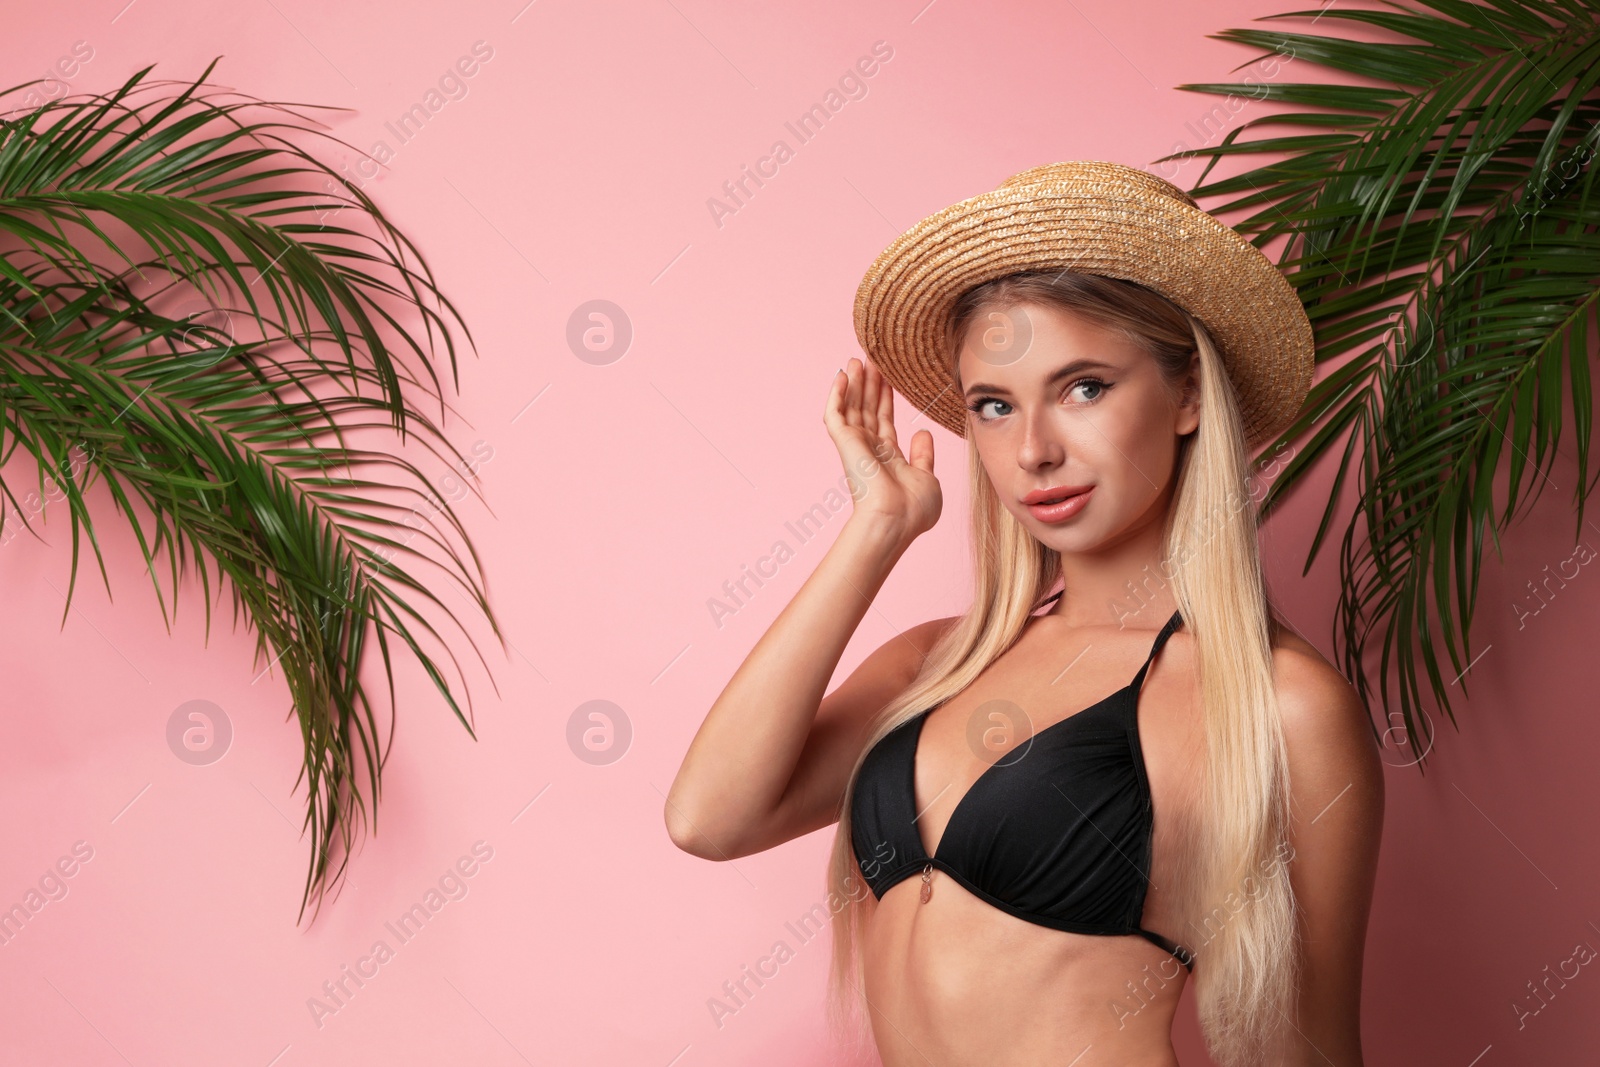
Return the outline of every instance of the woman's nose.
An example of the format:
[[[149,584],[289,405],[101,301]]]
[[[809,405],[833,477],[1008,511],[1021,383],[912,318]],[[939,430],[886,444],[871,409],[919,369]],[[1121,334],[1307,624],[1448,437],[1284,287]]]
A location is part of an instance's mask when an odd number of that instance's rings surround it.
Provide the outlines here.
[[[1044,466],[1058,465],[1064,455],[1064,447],[1058,436],[1057,428],[1051,425],[1047,412],[1035,412],[1023,414],[1021,438],[1018,445],[1018,464],[1029,470]]]

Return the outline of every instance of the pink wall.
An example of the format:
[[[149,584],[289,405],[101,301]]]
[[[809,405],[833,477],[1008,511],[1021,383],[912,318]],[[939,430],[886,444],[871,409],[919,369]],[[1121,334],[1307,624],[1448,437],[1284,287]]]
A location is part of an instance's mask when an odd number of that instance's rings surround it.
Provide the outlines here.
[[[480,468],[489,507],[463,505],[512,647],[503,658],[478,626],[500,693],[470,670],[480,741],[473,744],[408,660],[378,834],[365,841],[344,894],[310,927],[294,926],[308,845],[300,839],[299,744],[280,671],[255,678],[252,636],[219,618],[207,644],[200,595],[191,589],[166,633],[135,545],[100,507],[115,605],[88,559],[63,626],[70,546],[60,522],[0,545],[6,743],[0,750],[0,801],[9,813],[0,864],[0,904],[20,900],[65,856],[66,889],[0,949],[0,1059],[7,1063],[299,1065],[365,1063],[796,1065],[834,1062],[819,1033],[827,944],[797,944],[784,924],[819,900],[830,830],[733,864],[710,864],[674,850],[661,824],[662,796],[705,709],[845,521],[798,545],[784,524],[820,500],[840,474],[819,416],[833,370],[855,352],[850,306],[861,272],[889,239],[924,215],[1043,161],[1084,157],[1144,165],[1183,142],[1217,101],[1169,86],[1224,79],[1251,54],[1204,36],[1295,5],[1119,3],[789,5],[489,3],[366,5],[109,0],[11,11],[3,51],[8,85],[39,74],[83,41],[93,54],[69,79],[75,90],[107,90],[152,60],[158,76],[191,77],[220,52],[216,81],[259,96],[349,106],[333,130],[362,149],[386,140],[392,169],[366,187],[420,245],[477,334],[481,355],[465,360],[453,440],[493,457]],[[1600,581],[1589,566],[1518,628],[1524,583],[1573,553],[1572,464],[1564,460],[1543,500],[1484,576],[1471,699],[1439,731],[1429,774],[1391,767],[1387,826],[1368,952],[1364,1029],[1369,1064],[1549,1063],[1593,1046],[1600,980],[1585,967],[1519,1027],[1527,986],[1600,937],[1590,819],[1597,805],[1594,628]],[[964,474],[956,439],[935,430],[947,517],[901,564],[849,648],[837,679],[897,629],[962,608]],[[1319,504],[1313,489],[1290,505],[1265,535],[1277,593],[1306,637],[1331,654],[1332,556],[1298,577]],[[601,366],[576,359],[565,340],[569,315],[594,298],[625,308],[635,333],[624,359]],[[224,759],[201,767],[175,759],[165,732],[175,709],[197,699],[223,708],[234,734]],[[568,718],[592,699],[619,704],[634,732],[623,759],[595,766],[568,748]],[[784,127],[881,40],[893,54],[813,141],[798,146]],[[493,54],[409,144],[385,129],[480,40]],[[747,205],[717,225],[705,203],[781,137],[796,151]],[[737,1014],[714,1022],[707,1000],[782,938],[796,954]],[[707,604],[780,538],[797,554],[753,599],[718,623]],[[316,1019],[307,1002],[383,939],[393,954],[337,1012]],[[454,898],[405,943],[385,927],[442,881]],[[1184,1063],[1205,1063],[1188,1003],[1176,1039]],[[13,461],[4,474],[25,489],[29,467]],[[1587,522],[1577,535],[1600,550],[1600,529]],[[1186,186],[1200,168],[1164,172]]]

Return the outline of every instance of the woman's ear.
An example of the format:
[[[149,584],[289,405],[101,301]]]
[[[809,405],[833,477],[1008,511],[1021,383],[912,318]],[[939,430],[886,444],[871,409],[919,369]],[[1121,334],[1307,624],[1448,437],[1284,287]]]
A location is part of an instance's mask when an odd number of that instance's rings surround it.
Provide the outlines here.
[[[1175,432],[1180,436],[1194,432],[1199,427],[1201,391],[1200,379],[1201,369],[1199,354],[1194,352],[1184,379],[1177,410]]]

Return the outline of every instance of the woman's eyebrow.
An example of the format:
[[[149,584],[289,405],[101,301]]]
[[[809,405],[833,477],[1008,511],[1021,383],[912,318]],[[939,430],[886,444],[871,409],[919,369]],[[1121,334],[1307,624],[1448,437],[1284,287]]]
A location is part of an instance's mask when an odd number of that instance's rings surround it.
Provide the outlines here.
[[[1118,370],[1116,366],[1099,360],[1091,359],[1079,359],[1071,362],[1054,371],[1046,381],[1046,385],[1052,385],[1067,377],[1086,369]],[[1009,395],[1009,391],[1001,386],[977,382],[966,387],[963,395],[969,397],[978,392]]]

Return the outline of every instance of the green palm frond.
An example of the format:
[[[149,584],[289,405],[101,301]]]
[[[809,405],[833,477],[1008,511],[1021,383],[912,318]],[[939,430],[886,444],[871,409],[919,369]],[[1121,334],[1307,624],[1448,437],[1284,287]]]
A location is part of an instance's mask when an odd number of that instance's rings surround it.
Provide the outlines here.
[[[473,469],[410,395],[420,390],[447,410],[434,366],[441,340],[456,382],[455,325],[471,336],[415,249],[371,201],[297,143],[320,125],[285,106],[207,87],[214,61],[194,83],[146,82],[147,66],[111,94],[70,98],[0,115],[0,463],[20,446],[36,460],[41,495],[52,481],[70,518],[74,583],[84,534],[110,587],[86,495],[98,477],[137,538],[170,631],[160,573],[164,554],[175,609],[180,578],[192,564],[203,590],[210,635],[212,566],[231,591],[235,616],[257,631],[257,656],[281,667],[302,732],[311,853],[300,914],[341,878],[370,799],[374,829],[386,746],[359,667],[374,636],[395,705],[390,639],[408,647],[471,736],[472,726],[423,640],[444,642],[423,611],[453,612],[400,561],[428,562],[501,638],[467,532],[422,469],[372,444],[374,430],[402,444],[412,435],[443,463]],[[10,485],[0,478],[0,524],[29,518]],[[151,93],[161,85],[183,86],[172,96]]]
[[[1386,2],[1391,11],[1328,7],[1274,17],[1346,20],[1406,39],[1395,44],[1263,30],[1230,30],[1215,36],[1275,53],[1280,77],[1304,62],[1380,85],[1259,81],[1179,86],[1203,93],[1249,96],[1288,105],[1278,113],[1243,122],[1214,145],[1177,151],[1161,159],[1210,158],[1191,196],[1231,195],[1214,213],[1250,212],[1232,223],[1260,247],[1286,235],[1279,262],[1301,297],[1315,329],[1319,362],[1342,361],[1315,385],[1300,416],[1264,454],[1306,437],[1261,503],[1269,513],[1325,453],[1338,450],[1335,485],[1306,559],[1308,571],[1336,518],[1341,488],[1351,481],[1360,492],[1340,549],[1341,598],[1334,636],[1339,655],[1371,711],[1375,687],[1387,720],[1393,676],[1406,731],[1421,766],[1423,682],[1454,723],[1449,694],[1474,662],[1469,639],[1486,535],[1495,540],[1549,485],[1569,403],[1578,477],[1570,485],[1579,533],[1583,530],[1593,418],[1586,338],[1600,311],[1600,198],[1592,194],[1600,142],[1600,5],[1593,0],[1422,0]],[[1258,154],[1274,161],[1207,184],[1205,178],[1224,157]],[[1380,646],[1375,685],[1367,677],[1368,649]],[[1240,136],[1269,127],[1293,127],[1292,134]],[[1495,483],[1503,462],[1510,476],[1504,489]]]

